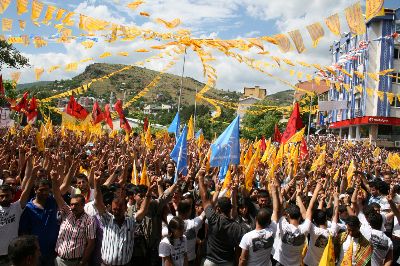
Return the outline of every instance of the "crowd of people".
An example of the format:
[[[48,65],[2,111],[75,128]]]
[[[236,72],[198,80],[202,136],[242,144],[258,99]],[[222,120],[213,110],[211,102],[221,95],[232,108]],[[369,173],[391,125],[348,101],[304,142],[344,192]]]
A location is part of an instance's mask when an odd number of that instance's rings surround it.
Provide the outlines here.
[[[205,141],[200,145],[195,139],[188,141],[188,175],[175,177],[175,163],[169,158],[175,141],[173,136],[153,137],[154,147],[149,149],[138,134],[132,134],[128,139],[123,135],[95,137],[54,127],[44,141],[44,149],[37,143],[37,129],[5,131],[0,139],[0,265],[163,265],[167,266],[196,265],[279,265],[290,266],[309,265],[399,265],[400,245],[400,196],[400,171],[391,169],[385,161],[389,152],[383,149],[377,155],[375,146],[365,143],[351,143],[332,136],[310,136],[307,144],[308,154],[295,165],[284,156],[282,164],[272,168],[269,161],[259,161],[255,170],[252,189],[245,188],[245,165],[230,166],[231,183],[223,185],[218,168],[209,167],[207,160],[210,142]],[[253,149],[253,153],[259,151],[251,141],[241,141],[241,150]],[[310,169],[322,150],[325,154],[324,162],[315,169]],[[139,184],[138,180],[144,174],[148,176],[148,184]],[[355,168],[350,178],[346,174],[351,161]]]

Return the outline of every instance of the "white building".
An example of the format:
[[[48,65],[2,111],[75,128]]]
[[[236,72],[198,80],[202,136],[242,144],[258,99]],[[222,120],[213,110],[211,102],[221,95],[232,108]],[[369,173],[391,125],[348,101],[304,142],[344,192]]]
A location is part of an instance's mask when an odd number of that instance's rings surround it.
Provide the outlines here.
[[[171,105],[164,104],[158,105],[152,104],[148,104],[150,105],[146,105],[143,110],[144,114],[152,114],[156,113],[160,111],[164,111],[171,112],[169,111],[173,108],[172,107]]]
[[[333,42],[332,51],[332,66],[336,71],[336,75],[330,75],[332,83],[328,95],[328,100],[336,102],[347,101],[347,109],[332,109],[327,114],[327,126],[334,132],[351,140],[368,139],[379,146],[392,147],[400,147],[400,102],[396,95],[400,95],[400,73],[394,73],[395,78],[388,76],[379,76],[377,82],[370,73],[377,73],[383,70],[392,69],[396,72],[400,72],[400,47],[399,38],[395,38],[394,33],[400,33],[400,9],[395,10],[385,9],[385,16],[375,17],[366,24],[366,35],[356,36],[349,33],[343,34],[341,40]],[[338,80],[342,81],[346,86],[340,86],[339,90],[333,83]],[[337,66],[341,66],[350,76],[339,71]],[[360,78],[354,71],[361,72],[364,78]],[[394,101],[390,104],[390,99],[394,94]]]

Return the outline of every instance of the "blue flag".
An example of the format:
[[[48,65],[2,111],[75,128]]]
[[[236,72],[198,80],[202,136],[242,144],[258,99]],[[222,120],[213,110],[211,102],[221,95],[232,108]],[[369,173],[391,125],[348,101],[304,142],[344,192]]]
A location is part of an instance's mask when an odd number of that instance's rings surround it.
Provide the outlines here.
[[[218,177],[221,181],[225,179],[226,174],[229,168],[230,159],[231,158],[227,156],[226,159],[225,159],[223,164],[220,168]],[[230,146],[228,146],[228,151],[230,148]],[[230,151],[226,152],[229,153],[230,153]]]
[[[239,116],[237,116],[232,122],[211,146],[211,151],[210,166],[215,167],[221,167],[225,165],[227,160],[229,161],[227,165],[232,164],[238,165],[240,162],[240,152],[239,129]]]
[[[187,159],[187,134],[188,130],[186,124],[175,146],[170,155],[171,159],[173,159],[176,163],[176,169],[175,178],[174,182],[176,182],[178,178],[178,176],[181,172],[184,176],[188,174]]]
[[[174,133],[177,140],[179,138],[179,134],[180,122],[179,112],[177,112],[173,120],[168,129],[168,133]]]
[[[199,131],[198,129],[198,131],[195,135],[195,139],[198,139],[199,138],[202,133],[203,135],[203,132],[201,128]]]

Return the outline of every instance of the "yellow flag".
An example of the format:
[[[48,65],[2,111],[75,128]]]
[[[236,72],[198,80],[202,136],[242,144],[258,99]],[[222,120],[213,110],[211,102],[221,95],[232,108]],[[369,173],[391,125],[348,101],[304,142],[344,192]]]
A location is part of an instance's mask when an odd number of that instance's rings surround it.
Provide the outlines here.
[[[67,10],[62,9],[58,9],[55,20],[57,21],[61,19],[63,15],[66,11]]]
[[[157,18],[156,21],[157,23],[164,24],[166,27],[171,29],[177,27],[181,22],[179,18],[177,18],[169,22],[159,18]]]
[[[21,29],[23,32],[26,26],[26,21],[24,20],[18,20],[20,29]]]
[[[11,1],[12,0],[0,0],[0,14],[3,14],[4,12],[8,7]]]
[[[366,0],[366,20],[367,22],[371,19],[376,16],[384,16],[385,14],[383,4],[384,4],[384,0]]]
[[[145,143],[147,148],[149,149],[153,149],[154,147],[152,139],[151,134],[150,124],[149,123],[145,136]]]
[[[388,100],[390,104],[393,104],[394,98],[394,94],[389,92],[387,92],[386,95]]]
[[[40,133],[41,132],[37,132],[36,135],[36,143],[39,151],[44,151],[45,149],[45,147],[44,142]]]
[[[68,64],[67,64],[65,68],[66,71],[77,71],[78,64],[77,62],[73,62]]]
[[[48,73],[50,73],[60,68],[60,65],[54,65],[56,66],[52,66],[48,69]]]
[[[282,164],[283,157],[284,153],[284,145],[281,144],[275,158],[275,163],[276,165],[281,164]]]
[[[133,166],[131,179],[131,183],[135,185],[138,185],[138,178],[137,180],[138,176],[137,172],[136,163],[134,159]]]
[[[146,162],[144,162],[141,174],[140,183],[140,185],[146,185],[148,188],[150,185],[150,181],[147,174],[147,169]]]
[[[187,140],[189,140],[193,138],[194,138],[194,128],[193,117],[191,116],[188,122]]]
[[[346,174],[347,178],[347,186],[349,187],[351,185],[351,181],[355,170],[356,170],[354,164],[354,160],[352,160],[350,164]]]
[[[133,10],[136,10],[138,6],[139,6],[145,2],[143,1],[135,1],[130,3],[126,6],[129,8]]]
[[[81,45],[82,45],[87,49],[89,49],[93,47],[94,43],[95,42],[90,40],[86,40],[82,42],[81,41]]]
[[[311,45],[315,48],[318,44],[319,40],[324,36],[324,30],[322,26],[319,22],[316,22],[306,27],[308,31],[313,42],[313,45]]]
[[[13,20],[11,19],[6,18],[2,18],[2,31],[11,31],[12,29]]]
[[[340,149],[338,149],[334,152],[333,157],[333,159],[337,159],[338,158],[340,153]]]
[[[49,5],[48,4],[47,8],[43,22],[44,24],[48,24],[50,20],[52,20],[54,12],[55,12],[56,8],[55,6]]]
[[[135,52],[141,52],[142,53],[149,52],[149,50],[145,49],[136,49]]]
[[[382,91],[376,91],[376,93],[380,100],[383,101],[384,99],[384,92]]]
[[[327,245],[325,247],[321,258],[319,264],[319,266],[335,266],[335,260],[334,247],[331,236],[329,236]]]
[[[109,52],[105,52],[98,57],[103,58],[105,58],[111,56],[111,53]]]
[[[200,149],[202,145],[204,142],[204,137],[203,133],[201,133],[197,140],[197,145],[199,149]]]
[[[30,132],[32,127],[31,124],[27,124],[23,129],[24,136],[25,135],[29,135]]]
[[[39,80],[44,71],[44,69],[42,68],[36,68],[34,69],[35,75],[36,80]]]
[[[354,243],[352,238],[348,249],[345,253],[343,259],[341,263],[341,266],[349,266],[353,265],[352,261],[353,257],[353,247]]]
[[[297,49],[298,53],[301,53],[305,51],[305,48],[302,36],[299,30],[289,31],[288,33],[292,40],[295,45],[296,49]]]
[[[340,36],[341,33],[340,28],[340,23],[339,16],[336,12],[336,14],[332,15],[325,19],[325,22],[330,31],[334,34],[338,36]]]
[[[129,56],[129,53],[127,52],[118,52],[119,57],[120,56],[125,56],[123,57]]]
[[[253,155],[253,151],[251,146],[250,145],[247,151],[246,155],[244,159],[244,165],[247,166],[251,159]]]
[[[259,161],[260,147],[258,147],[256,151],[253,155],[249,163],[246,167],[245,174],[245,186],[248,191],[250,191],[251,190],[253,186],[254,174],[255,170],[257,167]]]
[[[32,5],[31,15],[31,19],[32,21],[36,21],[39,18],[43,8],[43,3],[36,0],[33,0]]]
[[[288,143],[296,143],[301,142],[305,132],[305,127],[303,127],[300,131],[296,132],[287,142]]]
[[[28,12],[28,7],[27,9],[28,4],[28,0],[17,0],[17,14],[20,15],[24,13]]]
[[[323,151],[316,160],[315,159],[310,169],[310,171],[316,171],[318,167],[324,164],[325,162],[326,151]]]
[[[284,34],[278,34],[274,36],[274,37],[277,42],[277,44],[280,49],[283,53],[286,53],[290,51],[291,47],[290,41],[288,37]]]
[[[72,18],[72,16],[76,13],[72,12],[70,12],[66,14],[63,21],[61,22],[65,25],[68,26],[72,26],[74,25],[74,21],[70,19]]]
[[[245,149],[242,149],[240,157],[240,165],[244,165],[245,153]]]
[[[353,5],[345,9],[345,13],[346,19],[347,22],[351,32],[357,35],[360,35],[365,33],[366,32],[366,28],[364,20],[362,13],[362,10],[360,2],[358,2]]]
[[[334,182],[337,182],[339,177],[340,171],[340,169],[338,169],[335,174],[333,178]]]

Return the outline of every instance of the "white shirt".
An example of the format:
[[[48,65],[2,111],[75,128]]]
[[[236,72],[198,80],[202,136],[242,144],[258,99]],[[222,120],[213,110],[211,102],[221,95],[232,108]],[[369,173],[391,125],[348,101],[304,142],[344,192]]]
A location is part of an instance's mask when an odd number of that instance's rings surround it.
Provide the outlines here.
[[[358,238],[354,238],[349,235],[348,235],[345,241],[341,247],[339,259],[337,265],[341,265],[345,253],[346,253],[350,246],[351,241],[353,238],[353,240],[352,265],[356,265],[356,258],[355,260],[357,250],[358,242]]]
[[[204,218],[205,213],[203,211],[202,216],[196,217],[193,219],[188,219],[184,221],[185,225],[185,230],[184,235],[186,236],[187,244],[187,251],[188,261],[193,261],[196,257],[196,246],[197,234],[200,229],[201,229],[203,222],[203,216]]]
[[[368,226],[361,227],[360,230],[362,234],[371,244],[373,248],[372,258],[371,259],[371,265],[383,265],[386,257],[390,249],[393,249],[393,245],[391,239],[387,237],[384,233],[384,232],[376,230],[371,228],[369,224],[368,225]]]
[[[277,223],[272,221],[270,225],[266,228],[261,230],[253,230],[247,233],[243,236],[239,246],[244,250],[249,250],[248,266],[254,266],[261,265],[270,266],[271,264],[270,256],[275,236],[277,229]]]
[[[159,256],[162,258],[169,257],[172,259],[173,263],[174,266],[183,266],[184,264],[185,255],[187,251],[187,244],[186,237],[184,236],[180,239],[173,239],[173,243],[172,245],[168,237],[164,237],[160,243],[159,246]],[[164,260],[161,265],[164,266]]]
[[[11,203],[9,207],[4,207],[0,206],[0,234],[1,238],[0,243],[0,256],[7,255],[8,253],[8,245],[13,239],[18,237],[18,233],[20,218],[23,211],[19,199],[17,202]]]
[[[132,257],[134,245],[134,233],[136,224],[135,215],[132,217],[126,217],[124,222],[121,227],[114,221],[114,216],[107,212],[100,216],[100,220],[103,226],[103,236],[101,250],[102,259],[105,263],[113,265],[121,265],[128,264]]]
[[[310,235],[310,239],[306,255],[304,258],[304,263],[309,266],[318,266],[323,253],[326,246],[328,242],[329,234],[333,237],[338,233],[339,228],[336,223],[332,223],[331,227],[326,229],[318,227],[311,223]]]
[[[361,211],[358,215],[359,220],[361,224],[360,231],[364,230],[368,230],[369,226],[370,227],[368,222],[365,216]],[[386,229],[385,230],[385,226],[386,220],[387,220],[385,215],[383,214],[381,214],[383,220],[381,229],[384,233]],[[363,230],[363,227],[367,227],[365,228]]]
[[[311,221],[307,219],[301,224],[297,227],[291,224],[287,221],[285,217],[281,217],[278,223],[278,228],[277,232],[275,250],[273,258],[283,265],[288,266],[297,266],[301,264],[302,257],[302,253],[304,246],[306,242],[306,236],[310,229]]]

